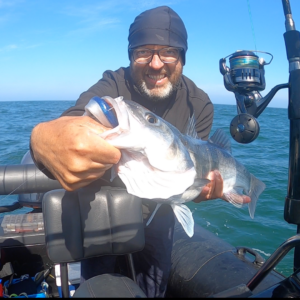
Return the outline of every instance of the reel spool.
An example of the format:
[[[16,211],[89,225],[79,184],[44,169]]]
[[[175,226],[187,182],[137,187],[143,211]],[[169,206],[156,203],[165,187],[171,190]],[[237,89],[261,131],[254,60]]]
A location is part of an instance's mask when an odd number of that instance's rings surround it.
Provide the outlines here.
[[[271,56],[270,62],[266,62],[262,57],[259,58],[253,51],[249,50],[239,50],[219,60],[219,65],[220,71],[224,78],[224,84],[226,89],[230,91],[244,95],[253,91],[261,91],[265,89],[264,66],[270,64],[273,58],[273,55],[267,52],[259,51],[254,51],[264,53]],[[229,58],[230,68],[226,65],[226,58],[230,57]]]
[[[239,51],[231,55],[229,59],[230,67],[230,75],[234,84],[238,84],[239,88],[244,89],[248,91],[253,90],[263,90],[264,88],[263,84],[262,75],[260,69],[259,57],[250,51]]]

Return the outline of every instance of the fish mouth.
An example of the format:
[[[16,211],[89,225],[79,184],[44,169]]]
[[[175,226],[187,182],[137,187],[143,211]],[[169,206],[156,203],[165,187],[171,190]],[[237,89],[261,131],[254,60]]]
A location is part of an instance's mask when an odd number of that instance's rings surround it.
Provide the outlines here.
[[[103,96],[102,99],[107,102],[107,104],[111,107],[113,114],[117,121],[118,125],[102,133],[101,136],[103,138],[107,138],[112,135],[115,136],[116,134],[119,135],[124,132],[128,132],[130,128],[129,116],[128,109],[126,104],[123,100],[122,96],[115,98],[113,98],[109,96]]]

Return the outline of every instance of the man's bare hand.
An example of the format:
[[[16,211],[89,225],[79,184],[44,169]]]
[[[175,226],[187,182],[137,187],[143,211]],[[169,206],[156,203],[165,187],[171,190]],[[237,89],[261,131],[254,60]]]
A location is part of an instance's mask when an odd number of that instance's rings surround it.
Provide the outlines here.
[[[212,171],[208,174],[208,178],[210,181],[202,190],[200,194],[197,198],[193,200],[196,203],[209,200],[217,199],[219,198],[224,200],[227,201],[225,195],[223,195],[223,180],[221,175],[219,171],[215,170],[216,171]],[[240,196],[236,196],[236,200],[241,203],[243,204],[251,202],[251,198],[249,196],[243,195],[238,195]]]
[[[118,162],[121,156],[120,151],[106,142],[99,134],[109,129],[87,116],[74,117],[66,116],[51,121],[38,124],[32,131],[31,140],[31,145],[34,155],[35,160],[43,164],[61,184],[67,190],[71,191],[87,185],[97,179],[103,176],[104,172]]]

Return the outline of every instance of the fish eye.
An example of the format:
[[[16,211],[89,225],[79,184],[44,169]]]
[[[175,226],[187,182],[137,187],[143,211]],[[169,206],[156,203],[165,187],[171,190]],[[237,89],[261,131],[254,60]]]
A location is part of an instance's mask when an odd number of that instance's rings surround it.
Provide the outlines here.
[[[152,114],[148,113],[148,115],[147,113],[145,117],[146,119],[149,123],[153,124],[157,123],[157,118]]]

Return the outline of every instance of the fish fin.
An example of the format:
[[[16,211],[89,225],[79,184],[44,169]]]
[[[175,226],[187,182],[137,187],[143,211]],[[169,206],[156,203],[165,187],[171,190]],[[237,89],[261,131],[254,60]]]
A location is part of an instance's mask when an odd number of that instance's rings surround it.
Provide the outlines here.
[[[244,203],[243,202],[243,196],[242,194],[237,192],[237,191],[233,189],[227,192],[223,193],[223,198],[225,199],[232,204],[237,207],[240,208],[242,207]]]
[[[201,192],[204,186],[205,186],[211,181],[207,179],[202,179],[196,178],[193,184],[193,185],[186,189],[182,195],[181,193],[181,199],[185,202],[191,201],[195,199]]]
[[[211,181],[207,179],[202,179],[196,178],[193,184],[193,185],[188,188],[181,194],[174,195],[167,199],[176,203],[180,203],[187,202],[194,200],[197,196],[198,197],[202,190],[204,186],[208,184]]]
[[[194,114],[190,117],[189,117],[184,134],[189,136],[193,138],[199,139],[198,135],[195,128],[195,118]]]
[[[222,129],[217,129],[210,139],[207,141],[221,148],[231,154],[232,152],[231,147],[231,143],[229,138]]]
[[[249,197],[251,198],[251,202],[248,204],[248,208],[250,216],[253,220],[256,207],[256,204],[258,199],[260,195],[264,190],[266,186],[263,182],[258,179],[252,174],[250,174],[251,176],[251,182],[250,186]]]
[[[147,227],[149,225],[154,217],[154,216],[159,208],[160,208],[161,204],[162,203],[158,203],[155,208],[147,222],[146,225]]]
[[[266,187],[264,183],[258,179],[252,174],[250,174],[251,179],[250,186],[249,195],[247,195],[251,198],[251,202],[248,203],[248,208],[250,216],[253,220],[256,207],[256,204],[259,197]],[[230,191],[223,193],[223,198],[235,206],[239,208],[243,206],[243,198],[245,195],[241,192],[237,191],[234,189],[230,190]]]
[[[188,207],[186,205],[182,204],[171,204],[171,206],[177,219],[182,226],[188,236],[191,237],[194,235],[194,220],[192,214],[192,213]]]
[[[118,175],[117,171],[117,167],[115,164],[111,169],[111,176],[110,181],[112,182],[117,176]]]
[[[202,189],[204,186],[211,182],[211,180],[202,178],[196,178],[194,181],[194,185],[193,183],[192,187],[198,187]]]

